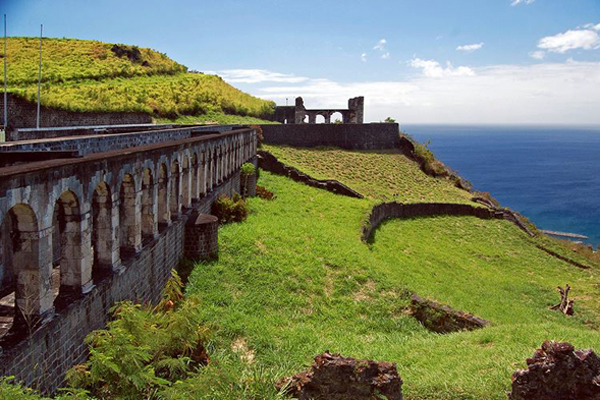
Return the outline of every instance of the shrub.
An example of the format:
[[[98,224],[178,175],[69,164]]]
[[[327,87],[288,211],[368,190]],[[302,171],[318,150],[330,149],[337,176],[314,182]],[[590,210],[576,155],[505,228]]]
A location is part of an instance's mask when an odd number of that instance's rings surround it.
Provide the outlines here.
[[[273,200],[275,197],[274,193],[270,191],[264,187],[257,184],[256,189],[256,195],[260,198],[267,200]]]
[[[244,175],[251,175],[255,174],[256,170],[255,166],[251,163],[244,163],[241,168],[241,174]]]
[[[174,270],[173,275],[165,289],[163,299],[157,307],[141,306],[128,301],[122,302],[113,307],[114,320],[108,323],[107,329],[93,332],[85,339],[90,346],[90,358],[86,363],[74,366],[67,374],[67,380],[71,386],[84,388],[100,399],[149,399],[156,398],[156,393],[176,381],[186,378],[200,366],[209,361],[203,344],[206,340],[206,330],[200,326],[201,316],[198,298],[194,297],[183,300],[181,281]]]
[[[221,224],[226,224],[230,222],[242,222],[247,218],[248,212],[246,203],[239,194],[235,193],[233,197],[234,198],[224,195],[219,196],[213,204],[212,210],[212,214],[216,216]]]

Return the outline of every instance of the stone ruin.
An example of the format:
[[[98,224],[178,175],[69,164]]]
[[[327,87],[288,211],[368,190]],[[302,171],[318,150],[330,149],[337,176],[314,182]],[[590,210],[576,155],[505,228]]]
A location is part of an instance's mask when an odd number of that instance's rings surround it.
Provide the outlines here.
[[[377,362],[370,360],[359,360],[352,358],[345,358],[338,354],[331,354],[327,351],[315,358],[310,370],[301,372],[291,377],[282,378],[276,385],[277,390],[284,390],[286,394],[300,400],[372,400],[385,398],[389,400],[403,400],[401,387],[403,383],[397,371],[396,363],[387,362]]]
[[[546,341],[534,354],[532,358],[527,359],[527,370],[517,370],[512,377],[512,390],[508,397],[512,400],[600,400],[600,359],[592,349],[575,351],[574,346],[569,343],[563,342]]]
[[[306,109],[302,97],[296,97],[294,106],[277,106],[275,110],[274,120],[283,124],[301,124],[306,123],[313,124],[317,123],[317,116],[322,116],[326,124],[332,123],[331,118],[337,113],[341,117],[340,121],[345,124],[362,124],[364,121],[364,97],[360,96],[348,100],[348,109]]]

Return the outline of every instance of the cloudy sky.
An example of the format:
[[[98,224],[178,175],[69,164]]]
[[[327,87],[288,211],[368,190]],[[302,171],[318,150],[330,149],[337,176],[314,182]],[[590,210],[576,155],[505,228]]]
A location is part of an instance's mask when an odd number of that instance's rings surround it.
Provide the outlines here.
[[[113,0],[94,1],[68,0],[0,0],[1,10],[9,15],[9,35],[35,36],[42,22],[49,37],[69,37],[135,44],[164,52],[192,69],[219,74],[230,83],[252,94],[284,104],[302,95],[308,108],[344,107],[348,98],[363,95],[366,101],[366,119],[376,121],[391,116],[404,123],[523,123],[546,124],[600,124],[600,0],[410,0],[328,1],[244,0],[195,1]]]

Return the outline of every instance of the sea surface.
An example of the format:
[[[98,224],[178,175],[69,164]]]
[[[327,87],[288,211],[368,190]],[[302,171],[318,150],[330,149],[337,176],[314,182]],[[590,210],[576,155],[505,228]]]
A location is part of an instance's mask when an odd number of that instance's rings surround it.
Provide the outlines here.
[[[438,158],[464,178],[472,182],[477,190],[490,192],[501,204],[525,215],[541,229],[582,234],[590,237],[586,241],[596,248],[600,243],[600,127],[499,126],[413,125],[402,125],[402,129],[420,142],[431,141],[429,146]]]

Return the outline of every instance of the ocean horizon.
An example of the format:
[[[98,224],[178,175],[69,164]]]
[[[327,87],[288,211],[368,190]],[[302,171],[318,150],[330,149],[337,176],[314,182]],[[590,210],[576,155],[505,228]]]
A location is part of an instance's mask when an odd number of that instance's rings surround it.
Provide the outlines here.
[[[402,130],[420,142],[429,143],[429,147],[439,159],[465,179],[469,180],[476,190],[489,192],[503,205],[523,214],[541,229],[580,234],[590,237],[583,242],[591,243],[596,249],[600,243],[600,135],[600,126],[534,125],[466,125],[402,124]]]

